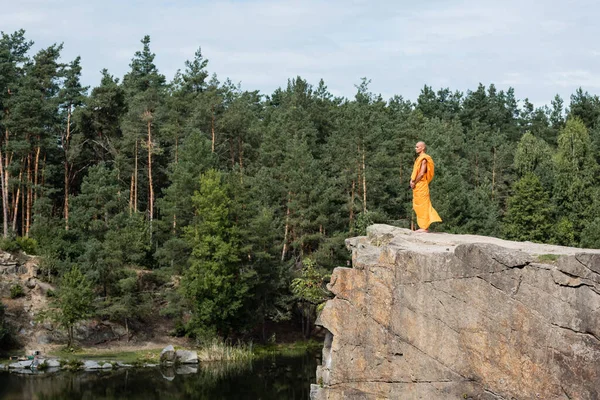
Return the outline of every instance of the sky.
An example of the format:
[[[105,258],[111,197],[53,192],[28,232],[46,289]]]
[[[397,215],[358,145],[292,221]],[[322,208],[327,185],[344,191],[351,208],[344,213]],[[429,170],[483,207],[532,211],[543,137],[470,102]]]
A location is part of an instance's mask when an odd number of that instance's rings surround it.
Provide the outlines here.
[[[61,58],[65,63],[81,55],[83,84],[93,86],[99,85],[101,68],[107,68],[112,75],[120,78],[127,72],[134,53],[142,47],[140,41],[145,34],[151,36],[151,49],[156,55],[155,63],[169,81],[199,47],[209,61],[208,70],[222,80],[229,78],[246,90],[260,90],[264,95],[286,85],[288,79],[300,76],[316,86],[322,78],[330,92],[337,96],[353,97],[362,77],[371,79],[370,92],[381,94],[386,100],[396,94],[415,102],[424,85],[462,91],[475,90],[480,82],[486,86],[493,82],[499,90],[514,87],[517,99],[527,98],[537,106],[548,104],[557,93],[567,101],[579,86],[593,94],[600,94],[600,27],[596,19],[600,12],[600,3],[586,0],[502,0],[427,0],[421,1],[305,0],[301,1],[249,0],[202,1],[198,0],[103,0],[74,1],[52,0],[0,0],[0,32],[9,33],[25,28],[27,38],[35,42],[34,51],[58,43],[65,43]]]

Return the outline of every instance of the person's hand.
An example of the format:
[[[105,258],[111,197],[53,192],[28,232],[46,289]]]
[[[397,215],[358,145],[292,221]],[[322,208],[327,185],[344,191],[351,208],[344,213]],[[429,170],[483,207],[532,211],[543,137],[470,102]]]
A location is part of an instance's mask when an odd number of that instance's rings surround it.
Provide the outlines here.
[[[415,188],[415,183],[412,179],[410,182],[410,188],[413,189]]]

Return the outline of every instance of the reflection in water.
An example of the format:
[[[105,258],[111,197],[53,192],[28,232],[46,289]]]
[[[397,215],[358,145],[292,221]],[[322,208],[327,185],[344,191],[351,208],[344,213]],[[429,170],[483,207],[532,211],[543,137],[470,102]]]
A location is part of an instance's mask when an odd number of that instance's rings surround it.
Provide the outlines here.
[[[310,383],[314,383],[317,361],[314,353],[307,353],[302,356],[286,357],[282,356],[265,358],[246,363],[217,363],[171,368],[124,369],[102,372],[79,372],[75,373],[63,372],[29,375],[12,374],[0,372],[0,399],[14,400],[21,399],[55,400],[62,399],[202,399],[230,400],[237,399],[309,399]]]

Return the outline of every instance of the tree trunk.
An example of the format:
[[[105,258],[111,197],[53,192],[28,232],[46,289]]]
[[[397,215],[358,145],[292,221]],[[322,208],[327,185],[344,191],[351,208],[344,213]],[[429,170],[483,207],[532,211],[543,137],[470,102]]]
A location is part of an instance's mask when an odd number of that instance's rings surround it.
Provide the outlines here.
[[[130,186],[129,207],[129,212],[130,216],[131,216],[133,212],[134,186],[134,173],[132,173],[131,178]]]
[[[496,147],[494,147],[493,150],[493,159],[492,178],[492,182],[491,197],[492,201],[494,199],[494,195],[496,176]]]
[[[7,188],[5,184],[4,173],[4,169],[2,155],[2,150],[0,147],[0,174],[2,197],[3,224],[3,237],[7,239],[8,233],[8,192]]]
[[[27,167],[27,197],[26,210],[24,236],[28,237],[31,218],[32,198],[33,193],[32,189],[31,164],[31,152],[28,156]]]
[[[282,263],[284,261],[287,250],[287,246],[289,227],[290,206],[291,196],[291,192],[288,192],[288,202],[286,216],[286,221],[284,235],[284,240],[282,254],[281,259]]]
[[[362,167],[363,187],[363,212],[366,213],[367,209],[367,197],[366,178],[365,157],[365,151],[364,146],[363,144],[362,163]]]
[[[152,149],[153,147],[151,131],[151,122],[149,117],[147,124],[148,138],[148,170],[149,192],[149,213],[150,233],[150,237],[152,237],[153,211],[154,205],[154,193],[152,177]]]
[[[213,104],[211,108],[212,112],[211,128],[212,136],[212,153],[216,152],[215,151],[215,121],[214,106]]]
[[[25,223],[26,209],[25,194],[26,190],[28,192],[27,186],[28,182],[24,189],[21,193],[21,235],[24,235],[25,231]]]
[[[351,193],[350,202],[349,219],[350,221],[349,226],[350,232],[353,232],[354,209],[355,188],[356,182],[353,178],[352,182]]]
[[[14,201],[12,226],[12,230],[16,233],[16,226],[18,213],[18,209],[20,196],[21,186],[21,182],[23,171],[23,167],[21,167],[19,175],[19,184],[17,188],[16,194],[14,197]]]
[[[63,150],[65,158],[64,163],[64,210],[65,226],[65,230],[69,230],[69,168],[68,153],[70,138],[70,131],[71,109],[71,104],[68,107],[67,121],[66,134],[65,140],[63,142]]]
[[[135,144],[135,148],[134,175],[134,196],[133,201],[134,199],[133,205],[134,213],[137,213],[138,209],[137,210],[137,205],[138,199],[137,201],[138,181],[138,141],[136,138]]]
[[[360,161],[360,156],[361,152],[360,145],[357,146],[358,156],[359,158],[357,162],[357,182],[358,186],[357,191],[357,196],[360,200],[361,196],[361,183],[362,177]]]
[[[33,190],[34,196],[34,200],[36,200],[38,196],[38,185],[39,165],[39,159],[41,148],[38,144],[36,151],[34,170],[34,178],[33,176],[34,183]]]

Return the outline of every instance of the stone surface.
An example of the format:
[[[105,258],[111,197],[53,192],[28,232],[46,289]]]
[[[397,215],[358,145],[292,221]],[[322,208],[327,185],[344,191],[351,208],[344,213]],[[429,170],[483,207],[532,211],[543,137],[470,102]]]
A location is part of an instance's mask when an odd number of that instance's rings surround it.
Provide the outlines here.
[[[11,369],[20,369],[31,368],[31,366],[33,362],[33,360],[27,360],[25,361],[21,361],[14,363],[10,364],[9,367]]]
[[[600,399],[600,251],[502,240],[488,237],[431,233],[421,234],[385,225],[374,225],[368,228],[368,236],[349,239],[345,242],[352,251],[353,268],[335,268],[329,287],[336,297],[327,303],[317,322],[328,330],[323,351],[323,360],[317,371],[317,383],[311,387],[311,398],[315,400],[354,399],[556,399]]]
[[[174,363],[176,359],[176,353],[174,348],[172,345],[168,345],[161,351],[160,356],[160,363]]]
[[[58,368],[60,367],[60,363],[59,360],[55,359],[46,359],[45,362],[47,367],[50,368]]]
[[[90,360],[85,360],[83,366],[84,369],[87,370],[95,370],[102,369],[101,365],[98,362]]]
[[[176,353],[176,361],[182,364],[196,364],[199,362],[198,357],[198,355],[196,351],[184,350],[177,350]]]

